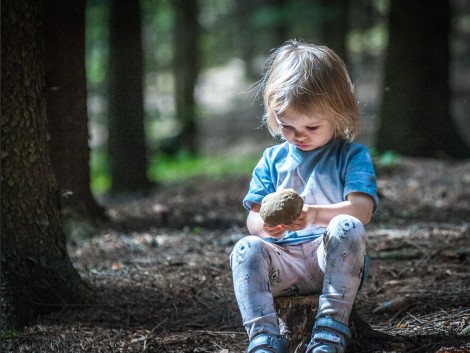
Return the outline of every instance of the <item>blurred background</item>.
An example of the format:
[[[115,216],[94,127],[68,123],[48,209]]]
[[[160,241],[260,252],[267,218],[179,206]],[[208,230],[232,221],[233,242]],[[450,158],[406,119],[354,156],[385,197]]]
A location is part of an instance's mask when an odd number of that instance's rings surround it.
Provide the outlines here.
[[[253,85],[260,77],[265,59],[271,49],[292,38],[330,46],[345,60],[355,87],[355,94],[362,110],[362,130],[358,140],[368,146],[372,152],[386,158],[403,155],[437,158],[467,158],[470,139],[470,3],[464,0],[434,1],[416,4],[400,0],[144,0],[138,1],[88,0],[86,10],[86,61],[92,190],[95,195],[111,191],[125,191],[127,182],[120,183],[115,175],[124,169],[145,168],[150,183],[211,171],[215,173],[250,172],[264,148],[275,142],[265,129],[260,128],[263,111],[262,102],[254,96]],[[134,158],[125,158],[123,150],[139,148],[145,161],[141,163]],[[143,142],[133,131],[143,129]]]

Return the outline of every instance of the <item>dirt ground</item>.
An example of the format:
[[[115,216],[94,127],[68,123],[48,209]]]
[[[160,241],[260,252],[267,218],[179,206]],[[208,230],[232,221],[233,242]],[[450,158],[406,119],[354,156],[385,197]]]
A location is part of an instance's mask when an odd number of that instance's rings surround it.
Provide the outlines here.
[[[246,215],[240,204],[248,185],[249,176],[226,180],[199,179],[177,184],[163,185],[149,197],[107,204],[112,222],[101,227],[94,238],[73,242],[69,247],[69,254],[75,266],[94,294],[95,300],[86,305],[70,307],[38,319],[37,323],[12,340],[14,352],[245,352],[247,341],[233,293],[228,257],[235,242],[247,233],[244,223]],[[470,352],[470,162],[450,162],[430,160],[404,159],[392,168],[378,168],[379,187],[381,205],[368,229],[368,247],[373,262],[367,283],[358,295],[355,306],[358,313],[375,330],[394,336],[396,340],[381,343],[376,350],[367,349],[353,337],[347,352]]]

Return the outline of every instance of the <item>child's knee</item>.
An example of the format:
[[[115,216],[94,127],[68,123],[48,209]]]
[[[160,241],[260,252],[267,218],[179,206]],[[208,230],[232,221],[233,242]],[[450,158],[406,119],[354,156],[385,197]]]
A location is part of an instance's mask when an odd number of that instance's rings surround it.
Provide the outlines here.
[[[230,262],[232,267],[242,264],[248,264],[256,260],[260,255],[262,258],[264,253],[263,248],[263,240],[257,236],[250,235],[243,238],[238,241],[235,246],[230,256]]]
[[[356,244],[360,246],[365,243],[365,238],[366,234],[365,229],[362,223],[356,218],[352,216],[348,215],[338,215],[333,218],[330,222],[328,226],[325,240],[327,245],[335,247],[338,243],[347,243]]]

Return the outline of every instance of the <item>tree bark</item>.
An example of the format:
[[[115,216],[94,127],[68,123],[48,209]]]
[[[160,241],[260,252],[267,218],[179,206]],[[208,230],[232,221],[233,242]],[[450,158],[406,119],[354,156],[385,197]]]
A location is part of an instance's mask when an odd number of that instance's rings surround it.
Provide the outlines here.
[[[86,296],[86,288],[67,255],[64,235],[61,229],[61,221],[58,189],[49,158],[48,145],[48,133],[46,125],[46,107],[44,61],[44,43],[42,35],[43,6],[42,1],[24,0],[25,1],[7,0],[2,2],[1,21],[2,62],[1,95],[2,116],[1,163],[1,296],[1,334],[10,329],[17,329],[36,319],[37,315],[69,304],[81,302]]]
[[[110,161],[113,193],[132,192],[147,192],[151,184],[147,177],[148,162],[145,135],[143,97],[143,62],[141,28],[141,14],[139,0],[122,1],[118,0],[110,0],[110,33],[109,40],[110,44],[109,79],[109,144],[108,148]]]
[[[389,17],[389,41],[386,60],[384,90],[381,114],[381,124],[378,131],[376,146],[380,151],[392,150],[404,155],[420,157],[429,157],[438,158],[448,156],[458,158],[466,158],[470,156],[469,148],[458,133],[456,125],[450,113],[451,104],[449,83],[450,49],[449,51],[450,17],[449,1],[432,0],[427,2],[425,7],[417,1],[392,0]]]
[[[62,195],[62,204],[63,208],[91,219],[101,219],[105,217],[104,210],[95,200],[90,189],[90,177],[88,135],[87,96],[85,62],[85,0],[77,1],[69,1],[49,0],[44,3],[45,52],[46,56],[45,64],[46,72],[48,129],[51,137],[50,142],[50,157]]]

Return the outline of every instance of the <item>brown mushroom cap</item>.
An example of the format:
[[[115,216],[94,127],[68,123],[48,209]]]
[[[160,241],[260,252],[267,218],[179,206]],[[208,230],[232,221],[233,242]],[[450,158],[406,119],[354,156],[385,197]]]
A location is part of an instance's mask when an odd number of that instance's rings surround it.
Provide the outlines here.
[[[288,225],[294,222],[299,217],[303,207],[304,202],[301,196],[293,189],[283,189],[276,192],[266,195],[262,201],[260,211],[260,216],[268,226],[276,226],[281,224]]]

